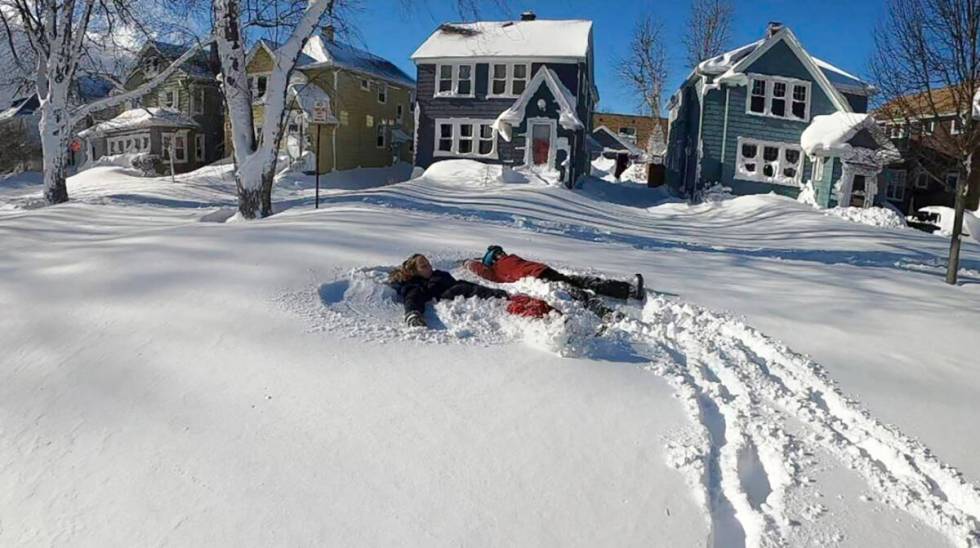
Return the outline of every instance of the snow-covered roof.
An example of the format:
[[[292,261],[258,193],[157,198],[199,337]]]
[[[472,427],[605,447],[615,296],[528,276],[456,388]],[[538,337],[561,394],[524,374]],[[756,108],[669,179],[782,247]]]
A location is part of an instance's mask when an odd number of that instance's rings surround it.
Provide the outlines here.
[[[541,57],[585,59],[589,51],[592,22],[587,20],[522,20],[518,21],[507,21],[443,24],[413,53],[412,59],[417,62],[428,59],[472,57]]]
[[[787,26],[783,28],[769,37],[740,47],[703,61],[696,68],[697,73],[713,76],[719,76],[723,79],[730,79],[744,67],[738,66],[756,51],[763,49],[773,42],[785,38],[793,45],[798,45],[798,41]],[[855,76],[827,62],[810,55],[800,46],[800,51],[808,57],[826,80],[838,91],[852,94],[869,95],[874,92],[874,87]]]
[[[200,51],[182,64],[180,69],[188,75],[203,78],[215,78],[215,72],[211,65],[209,53],[207,49],[201,49]],[[186,53],[193,46],[187,45],[172,44],[160,41],[149,41],[144,48],[144,54],[147,49],[155,50],[166,62],[172,62],[176,60]],[[140,53],[139,58],[143,58],[143,53]],[[138,71],[141,67],[138,66],[134,68]]]
[[[148,107],[146,108],[137,108],[128,110],[113,118],[79,132],[79,137],[85,138],[101,136],[111,133],[156,127],[198,128],[199,124],[190,117],[177,110],[166,108]]]
[[[330,39],[320,34],[311,37],[305,45],[300,59],[296,65],[301,68],[315,68],[321,66],[334,66],[372,76],[399,85],[411,88],[415,88],[415,80],[390,61],[381,57],[347,44]]]
[[[620,152],[638,156],[643,154],[642,150],[634,144],[629,142],[618,135],[605,126],[601,126],[593,130],[591,137],[601,146],[601,151]]]
[[[5,121],[13,118],[17,116],[30,116],[36,111],[40,104],[36,92],[28,97],[16,99],[11,105],[0,113],[0,121]]]
[[[525,89],[512,106],[500,114],[492,125],[506,141],[511,141],[512,127],[520,124],[525,118],[527,104],[542,84],[547,85],[558,104],[559,110],[559,118],[558,123],[564,128],[570,130],[577,130],[585,127],[575,111],[576,99],[571,93],[560,81],[556,74],[546,66],[542,66],[532,78]]]
[[[838,156],[846,159],[859,155],[859,149],[864,149],[863,157],[872,152],[883,164],[900,158],[900,154],[888,138],[884,135],[873,117],[867,114],[836,112],[829,115],[815,116],[801,135],[800,146],[808,156]],[[866,130],[875,141],[877,148],[873,149],[854,145],[850,142],[861,130]]]

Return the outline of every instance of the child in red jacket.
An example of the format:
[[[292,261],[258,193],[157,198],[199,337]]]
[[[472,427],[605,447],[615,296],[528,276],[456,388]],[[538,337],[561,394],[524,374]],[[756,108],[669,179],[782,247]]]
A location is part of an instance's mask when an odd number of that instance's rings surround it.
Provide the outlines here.
[[[498,283],[511,283],[527,277],[553,282],[561,282],[570,286],[572,297],[585,303],[600,316],[604,316],[611,311],[587,292],[625,300],[632,298],[643,300],[645,296],[643,287],[644,281],[641,274],[636,274],[636,286],[624,281],[604,279],[598,277],[571,275],[558,272],[545,264],[526,260],[516,255],[505,253],[501,246],[491,245],[481,261],[469,260],[464,263],[467,268],[482,278]]]

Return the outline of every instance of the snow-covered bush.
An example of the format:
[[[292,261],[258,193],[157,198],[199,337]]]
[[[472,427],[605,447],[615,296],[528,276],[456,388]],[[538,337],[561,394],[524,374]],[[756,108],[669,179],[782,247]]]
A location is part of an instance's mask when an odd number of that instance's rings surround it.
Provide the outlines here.
[[[802,204],[809,205],[815,208],[820,208],[812,182],[809,181],[801,185],[801,190],[797,198],[797,201]]]
[[[866,225],[890,228],[902,228],[907,226],[903,217],[893,209],[878,207],[861,208],[859,207],[837,207],[826,210],[827,215],[836,216],[846,220]]]
[[[695,202],[703,202],[714,203],[732,199],[735,198],[731,188],[716,182],[706,187],[706,188],[695,195]]]
[[[162,173],[164,167],[161,158],[157,155],[144,152],[138,153],[128,153],[105,156],[88,162],[81,167],[82,170],[98,167],[121,167],[127,169],[133,170],[145,176],[155,176]]]

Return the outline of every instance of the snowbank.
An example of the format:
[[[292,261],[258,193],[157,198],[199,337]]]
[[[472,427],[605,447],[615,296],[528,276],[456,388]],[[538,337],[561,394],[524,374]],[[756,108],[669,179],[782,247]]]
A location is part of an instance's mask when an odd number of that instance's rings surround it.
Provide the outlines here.
[[[196,128],[200,125],[192,118],[176,109],[159,107],[142,107],[125,111],[114,118],[100,123],[78,133],[79,137],[85,138],[104,135],[109,132],[142,129],[153,127],[177,127]]]
[[[918,210],[939,215],[936,223],[939,229],[934,233],[946,237],[951,236],[953,229],[953,225],[955,218],[955,208],[944,206],[926,206]],[[964,211],[963,226],[963,234],[980,242],[980,219],[977,212],[967,210]]]
[[[505,169],[500,165],[487,164],[473,160],[463,159],[450,159],[436,162],[426,169],[422,176],[414,181],[420,181],[447,186],[466,187],[490,187],[504,184],[521,183],[526,183],[527,179],[513,170]]]
[[[902,228],[907,226],[903,217],[897,212],[891,209],[879,207],[870,207],[866,208],[852,207],[837,207],[823,210],[828,215],[835,216],[846,220],[871,226],[890,228]]]
[[[404,161],[393,166],[376,168],[360,168],[320,174],[320,190],[357,190],[380,187],[405,181],[411,178],[412,166]],[[316,189],[316,176],[301,172],[306,166],[301,162],[297,169],[286,169],[277,176],[276,185],[284,189],[301,190]]]

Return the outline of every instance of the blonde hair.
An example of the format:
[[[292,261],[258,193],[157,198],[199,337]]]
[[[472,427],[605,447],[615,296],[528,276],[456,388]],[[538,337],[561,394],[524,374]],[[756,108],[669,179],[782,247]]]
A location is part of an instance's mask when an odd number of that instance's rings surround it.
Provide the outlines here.
[[[399,283],[407,281],[418,274],[418,263],[420,259],[425,259],[424,255],[417,253],[412,255],[402,263],[400,267],[395,268],[389,275],[388,280],[389,283]]]

